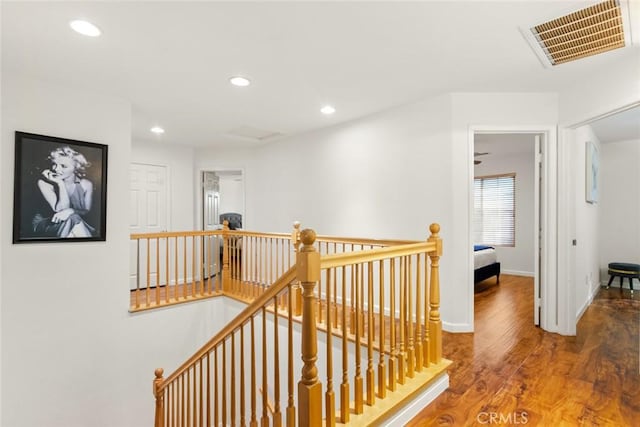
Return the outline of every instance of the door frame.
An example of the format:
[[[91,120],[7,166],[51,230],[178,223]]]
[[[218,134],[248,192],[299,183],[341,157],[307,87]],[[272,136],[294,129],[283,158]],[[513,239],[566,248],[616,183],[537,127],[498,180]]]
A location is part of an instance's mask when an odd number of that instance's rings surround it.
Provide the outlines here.
[[[246,227],[246,172],[244,168],[238,167],[207,167],[201,166],[195,170],[195,183],[196,181],[195,190],[196,195],[195,198],[195,216],[194,220],[198,229],[203,229],[203,212],[202,193],[203,189],[202,176],[203,172],[233,172],[237,171],[241,172],[243,188],[242,201],[243,209],[242,216],[243,228]]]
[[[558,332],[561,307],[558,303],[557,256],[557,227],[558,223],[557,206],[557,151],[558,147],[557,138],[557,127],[552,125],[511,126],[496,125],[474,125],[468,127],[468,165],[469,169],[468,192],[469,203],[468,220],[468,227],[469,231],[467,248],[469,252],[470,270],[473,271],[473,217],[472,213],[473,201],[473,179],[474,175],[473,166],[474,138],[475,133],[531,134],[542,135],[541,147],[544,154],[541,173],[542,180],[540,200],[534,203],[541,203],[540,218],[540,224],[542,229],[540,237],[541,255],[539,268],[542,273],[538,279],[540,283],[540,328],[550,332]],[[473,273],[469,277],[469,299],[468,315],[470,319],[474,319],[474,286]]]

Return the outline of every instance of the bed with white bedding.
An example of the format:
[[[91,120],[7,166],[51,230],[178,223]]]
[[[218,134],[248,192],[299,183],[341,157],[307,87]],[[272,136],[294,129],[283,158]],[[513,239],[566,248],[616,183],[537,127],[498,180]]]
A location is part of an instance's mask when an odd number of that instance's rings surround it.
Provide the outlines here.
[[[496,283],[499,283],[500,268],[500,264],[497,260],[497,255],[494,247],[479,245],[474,245],[474,283],[478,283],[491,277],[496,276]]]

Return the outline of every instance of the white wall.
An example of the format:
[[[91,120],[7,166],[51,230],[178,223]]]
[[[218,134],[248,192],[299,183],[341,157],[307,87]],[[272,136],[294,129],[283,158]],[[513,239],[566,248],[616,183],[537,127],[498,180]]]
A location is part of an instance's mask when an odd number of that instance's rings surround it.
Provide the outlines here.
[[[607,268],[609,262],[621,262],[640,263],[640,206],[640,170],[638,166],[640,162],[640,140],[623,141],[602,143],[600,147],[601,165],[601,202],[599,206],[599,239],[601,280],[605,286],[608,281]],[[638,290],[638,282],[634,280],[634,288]],[[619,279],[616,279],[614,285],[619,286]],[[623,287],[628,288],[628,280]]]
[[[476,124],[503,126],[532,125],[552,125],[557,122],[557,96],[553,94],[455,94],[437,97],[374,115],[349,123],[291,138],[249,151],[222,152],[218,150],[202,150],[197,153],[196,162],[198,168],[217,166],[244,168],[245,172],[247,228],[272,231],[289,231],[294,220],[300,220],[303,227],[311,227],[321,234],[396,238],[423,239],[428,236],[428,225],[432,222],[441,223],[444,242],[444,253],[441,263],[441,311],[446,330],[471,331],[473,327],[473,297],[469,219],[471,171],[468,128]]]
[[[575,232],[574,236],[578,243],[575,249],[575,284],[576,318],[578,319],[591,302],[600,282],[599,273],[600,252],[599,247],[599,211],[600,203],[586,203],[586,142],[591,141],[597,146],[600,153],[600,143],[590,126],[583,126],[575,130],[575,139],[572,145],[574,191],[575,215],[574,220]],[[600,188],[601,179],[597,186]]]
[[[516,200],[515,247],[496,247],[498,260],[501,264],[501,273],[533,276],[534,272],[534,205],[535,200],[534,187],[535,157],[533,151],[522,153],[503,153],[491,148],[491,142],[487,140],[487,146],[492,151],[490,156],[482,156],[482,163],[474,167],[475,176],[482,176],[498,174],[515,173],[516,177],[515,187],[516,191]],[[533,136],[531,136],[531,146],[534,142]]]
[[[212,321],[217,308],[215,302],[194,304],[134,315],[128,314],[128,222],[131,109],[128,102],[109,96],[66,88],[3,73],[0,199],[2,240],[1,281],[2,418],[0,424],[9,427],[75,427],[98,426],[138,427],[152,424],[153,402],[151,387],[154,369],[161,366],[170,371],[194,352],[223,322]],[[101,143],[109,145],[107,233],[107,242],[11,244],[13,177],[14,135],[17,130]]]
[[[131,162],[166,166],[168,170],[170,219],[168,231],[178,231],[193,230],[197,220],[194,208],[197,189],[193,179],[194,161],[194,149],[188,146],[164,144],[160,142],[155,143],[135,141],[132,145],[131,152]]]

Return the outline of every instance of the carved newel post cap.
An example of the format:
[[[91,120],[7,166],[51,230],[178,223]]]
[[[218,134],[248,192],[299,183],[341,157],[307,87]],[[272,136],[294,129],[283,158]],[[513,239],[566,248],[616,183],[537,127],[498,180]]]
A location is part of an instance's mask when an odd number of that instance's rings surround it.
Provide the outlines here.
[[[436,223],[432,223],[429,228],[431,233],[434,235],[436,235],[439,233],[440,229],[440,225]]]
[[[158,379],[162,378],[164,370],[162,369],[164,368],[157,368],[155,371],[155,375]]]
[[[300,227],[300,222],[298,221],[294,221],[293,226],[295,229],[299,229]]]
[[[305,229],[301,231],[300,238],[302,242],[305,246],[309,246],[313,245],[316,239],[316,234],[314,230],[310,229]]]

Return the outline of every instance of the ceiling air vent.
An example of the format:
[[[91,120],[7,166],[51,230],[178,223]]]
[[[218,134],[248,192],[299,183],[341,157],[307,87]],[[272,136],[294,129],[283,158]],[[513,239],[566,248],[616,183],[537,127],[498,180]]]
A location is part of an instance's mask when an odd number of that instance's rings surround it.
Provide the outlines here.
[[[623,28],[623,14],[621,10],[619,0],[609,0],[532,27],[531,31],[551,64],[556,65],[605,52],[626,46]]]

